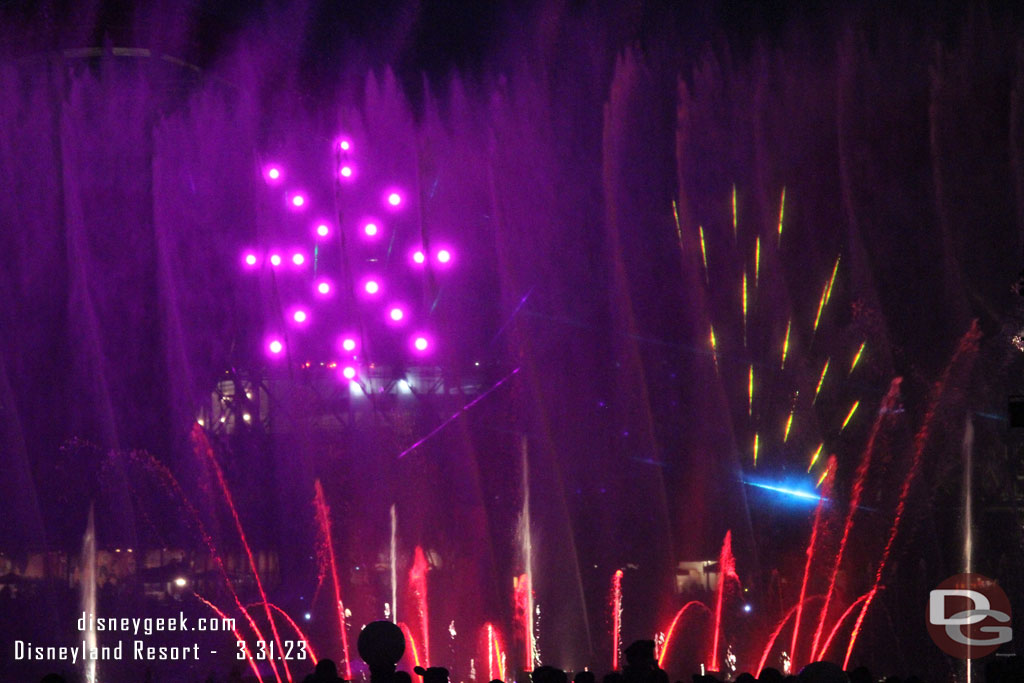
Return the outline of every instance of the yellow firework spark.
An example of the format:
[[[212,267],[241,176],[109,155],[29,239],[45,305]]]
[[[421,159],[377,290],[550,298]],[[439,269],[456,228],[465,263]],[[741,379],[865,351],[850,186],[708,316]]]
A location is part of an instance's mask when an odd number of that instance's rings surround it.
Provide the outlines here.
[[[784,430],[784,443],[788,441],[788,437],[790,432],[794,416],[795,406],[790,412],[787,419]]]
[[[823,289],[814,321],[813,330],[815,333],[819,325],[820,319],[829,294],[829,287],[827,282]]]
[[[827,359],[820,376],[812,403],[816,400],[820,392],[828,370],[830,362],[830,359]]]
[[[787,323],[786,333],[785,334],[782,351],[781,368],[784,369],[788,352],[791,328],[792,318],[790,318]]]
[[[831,296],[833,287],[837,274],[838,268],[840,261],[840,255],[837,256],[824,296],[824,302],[826,306]]]
[[[866,341],[860,345],[858,350],[855,355],[850,368],[851,374],[860,361],[861,357],[866,345]]]
[[[783,186],[781,195],[779,215],[777,239],[777,244],[781,244],[781,240],[783,229],[783,222],[786,188]]]
[[[707,282],[709,277],[708,270],[708,263],[706,250],[704,233],[702,227],[703,226],[698,226],[700,245],[705,277]]]
[[[754,436],[753,447],[753,463],[755,467],[757,466],[759,445],[759,436],[756,432]]]
[[[755,241],[755,290],[758,286],[759,282],[759,274],[760,252],[760,240],[759,235]]]
[[[744,346],[746,345],[747,315],[748,309],[747,274],[745,270],[742,277],[742,306],[743,326]]]
[[[754,394],[754,374],[753,367],[752,364],[749,368],[748,385],[748,416],[752,415],[752,405]]]
[[[733,183],[732,190],[732,224],[734,236],[734,240],[737,238],[738,230],[736,185]]]
[[[718,367],[717,342],[714,330],[711,324],[710,329],[709,339],[711,348],[713,352],[713,357],[715,366],[717,372]]]
[[[821,453],[823,449],[823,441],[813,453],[807,470],[809,473],[820,457]]]
[[[841,427],[841,430],[845,429],[849,423],[857,409],[859,405],[859,400],[854,402],[844,420]]]
[[[820,488],[829,474],[831,469],[827,467],[818,480],[816,487]]]

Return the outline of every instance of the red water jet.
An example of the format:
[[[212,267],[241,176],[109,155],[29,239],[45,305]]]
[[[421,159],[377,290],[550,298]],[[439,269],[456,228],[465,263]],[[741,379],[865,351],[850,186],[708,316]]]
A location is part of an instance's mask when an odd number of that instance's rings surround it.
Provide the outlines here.
[[[513,578],[514,604],[514,614],[515,620],[518,624],[524,643],[524,671],[533,671],[534,651],[531,604],[532,600],[532,589],[528,574],[525,573]]]
[[[856,471],[848,509],[840,542],[825,594],[825,600],[820,612],[818,623],[812,643],[811,652],[813,660],[818,650],[818,646],[834,593],[838,574],[853,525],[855,513],[859,506],[865,482],[868,474],[875,449],[875,443],[885,421],[894,414],[898,402],[902,378],[897,377],[892,380],[888,391],[882,401]]]
[[[323,489],[319,478],[315,483],[315,505],[316,515],[322,536],[326,556],[328,559],[335,596],[335,603],[340,636],[345,664],[346,680],[352,680],[345,620],[345,614],[333,545],[329,515],[330,511],[325,499]]]
[[[981,332],[976,320],[961,340],[954,355],[936,386],[930,404],[920,428],[914,439],[914,447],[910,468],[901,488],[892,527],[876,573],[873,585],[859,613],[850,637],[842,668],[847,668],[856,641],[867,612],[881,584],[884,570],[898,533],[911,487],[920,469],[923,454],[930,437],[933,421],[937,411],[939,402],[952,378],[954,369],[965,370],[970,368],[961,368],[961,363],[970,366],[977,351]]]
[[[222,470],[217,461],[204,431],[197,423],[193,428],[191,434],[195,449],[201,452],[206,458],[215,474],[222,493],[230,511],[249,563],[271,630],[274,640],[279,652],[283,651],[280,637],[269,606],[269,602],[256,566],[255,560],[248,542],[232,497]],[[287,661],[282,660],[286,676],[290,682],[292,680]],[[269,660],[276,679],[281,680],[273,660]]]
[[[426,667],[430,667],[429,631],[427,588],[427,572],[429,568],[425,555],[421,547],[417,546],[414,552],[414,560],[409,572],[409,584],[415,606],[416,604],[421,631],[423,650],[423,656]]]
[[[666,659],[669,647],[674,637],[676,629],[683,616],[689,609],[698,607],[701,608],[710,615],[710,611],[704,603],[695,600],[687,603],[681,608],[677,612],[666,632],[665,640],[662,645],[660,653],[658,657],[658,666],[664,669],[664,663]]]
[[[768,657],[775,643],[781,632],[788,622],[796,613],[803,603],[798,603],[792,607],[780,621],[770,636],[757,667],[754,671],[758,677],[764,668]],[[815,595],[805,599],[804,602],[808,602],[813,599],[821,599],[822,596]]]
[[[612,645],[612,670],[616,672],[619,668],[619,654],[621,642],[622,587],[621,589],[621,582],[623,575],[623,571],[619,569],[613,574],[612,583],[612,620],[613,624],[612,629],[613,640]]]
[[[228,620],[227,615],[215,605],[197,593],[193,592],[193,595],[212,610],[223,620]],[[245,655],[247,660],[258,682],[263,683],[262,677],[250,652],[246,648]],[[243,641],[245,640],[240,633],[235,629],[231,629],[237,641]]]
[[[721,619],[725,590],[730,578],[738,580],[735,567],[735,561],[731,547],[731,529],[725,534],[719,560],[719,576],[717,590],[714,625],[713,630],[713,641],[710,659],[707,664],[707,670],[718,671],[719,651],[721,632]]]
[[[827,463],[825,483],[816,506],[810,539],[807,547],[805,568],[798,600],[793,631],[791,639],[790,656],[793,670],[799,670],[797,659],[797,647],[803,609],[802,608],[805,599],[821,522],[821,514],[827,499],[831,497],[832,486],[834,479],[836,464],[835,456],[831,456]]]
[[[488,680],[498,679],[504,681],[505,679],[504,657],[505,657],[501,644],[500,636],[496,628],[492,623],[489,622],[484,625],[483,632],[483,638],[485,647],[487,651],[488,673]]]

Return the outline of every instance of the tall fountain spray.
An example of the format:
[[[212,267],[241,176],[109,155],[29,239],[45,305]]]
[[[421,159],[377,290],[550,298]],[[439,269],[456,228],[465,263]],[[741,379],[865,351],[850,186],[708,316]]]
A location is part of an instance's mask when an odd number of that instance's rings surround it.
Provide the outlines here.
[[[398,623],[397,614],[397,520],[396,504],[392,504],[390,508],[390,550],[389,554],[390,570],[391,592],[391,614],[393,623]]]
[[[521,587],[523,599],[523,633],[525,652],[525,670],[530,671],[537,665],[539,657],[537,651],[534,624],[535,607],[534,596],[533,556],[530,513],[528,450],[528,436],[522,435],[521,442],[522,480],[523,498],[519,532],[525,582],[525,587]]]
[[[90,505],[87,526],[83,539],[80,582],[81,590],[81,609],[89,615],[96,615],[96,547],[93,506]],[[83,660],[84,668],[84,675],[86,683],[97,683],[97,661],[86,656]],[[84,634],[84,641],[87,651],[95,650],[97,646],[97,636],[95,627],[91,626]],[[94,619],[87,619],[88,624],[94,624]]]
[[[964,508],[963,534],[964,538],[964,559],[965,573],[971,573],[973,569],[972,485],[973,451],[974,432],[972,419],[969,414],[966,420],[962,445]],[[965,662],[965,675],[966,683],[972,683],[972,660],[968,658]]]

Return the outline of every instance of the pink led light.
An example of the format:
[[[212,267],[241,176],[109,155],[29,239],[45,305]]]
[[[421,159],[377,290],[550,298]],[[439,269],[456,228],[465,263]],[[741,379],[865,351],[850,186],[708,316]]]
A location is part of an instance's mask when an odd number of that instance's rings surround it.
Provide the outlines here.
[[[398,307],[393,307],[389,312],[389,316],[392,321],[397,322],[401,321],[404,317],[404,313],[402,309]]]
[[[305,197],[300,194],[296,194],[291,198],[291,203],[294,207],[299,208],[303,207],[305,203]]]
[[[390,192],[387,198],[387,202],[393,207],[396,207],[400,205],[402,201],[402,198],[400,194],[396,192]]]
[[[342,371],[342,375],[348,380],[352,380],[356,377],[356,372],[354,368],[350,366],[345,366]]]
[[[349,151],[351,147],[350,141],[346,140],[342,140],[339,144],[341,150],[345,151]]]
[[[451,258],[451,253],[447,249],[443,249],[437,252],[437,260],[441,263],[445,264],[450,262]]]
[[[316,232],[318,236],[323,237],[328,236],[329,232],[329,227],[325,224],[321,224],[317,226]]]
[[[298,309],[293,314],[293,320],[297,323],[304,323],[307,319],[307,315],[305,311]]]
[[[326,281],[322,281],[318,283],[316,288],[318,293],[322,295],[326,295],[330,293],[331,289],[330,283]]]
[[[344,178],[349,178],[353,175],[353,171],[351,167],[346,165],[341,168],[340,171],[341,176],[346,177]]]
[[[427,350],[429,346],[429,343],[426,337],[420,336],[415,338],[413,343],[414,347],[417,351],[423,352]]]
[[[342,342],[342,347],[344,351],[349,352],[354,351],[356,347],[356,341],[352,338],[345,338]]]
[[[247,266],[252,267],[257,264],[257,259],[256,255],[252,253],[247,253],[244,258],[244,262]]]
[[[305,262],[305,258],[303,254],[297,251],[292,257],[292,262],[297,266],[301,266]]]
[[[368,280],[365,285],[364,288],[366,292],[371,295],[377,294],[380,290],[380,286],[378,282],[374,280]]]
[[[283,344],[280,340],[274,339],[268,345],[268,349],[271,353],[275,355],[280,354],[283,350]]]
[[[271,167],[267,172],[268,177],[272,180],[277,180],[281,178],[281,173],[279,169],[275,167]]]
[[[417,250],[413,255],[413,259],[415,263],[420,264],[424,264],[426,257],[423,251]]]
[[[364,227],[364,233],[368,236],[372,237],[378,235],[378,228],[377,224],[373,222],[368,222]]]
[[[280,266],[282,260],[280,254],[272,254],[269,259],[272,266],[276,267]]]

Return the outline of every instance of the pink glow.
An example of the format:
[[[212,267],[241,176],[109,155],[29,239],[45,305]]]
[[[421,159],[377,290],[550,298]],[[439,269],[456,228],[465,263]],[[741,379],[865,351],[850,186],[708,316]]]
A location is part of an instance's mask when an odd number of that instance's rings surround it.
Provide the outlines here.
[[[352,366],[347,366],[343,368],[342,373],[345,379],[349,380],[353,380],[356,375],[356,371]]]
[[[331,290],[330,284],[326,281],[321,281],[316,285],[317,292],[321,295],[328,295]]]
[[[355,350],[356,346],[356,342],[354,338],[349,337],[342,340],[342,346],[343,350],[347,352],[351,352]]]
[[[306,201],[304,196],[301,194],[296,194],[291,198],[291,202],[292,206],[296,208],[300,208],[304,206]]]
[[[329,233],[329,227],[325,224],[321,224],[317,226],[316,232],[318,236],[323,237],[327,237]]]
[[[428,339],[423,336],[418,336],[413,340],[413,345],[416,350],[420,352],[426,352],[430,345]]]
[[[423,264],[427,258],[422,250],[417,250],[413,255],[413,259],[415,263],[419,264]]]
[[[275,267],[279,267],[282,261],[280,254],[272,254],[269,259],[272,266]]]
[[[397,192],[392,192],[388,194],[387,200],[388,204],[393,207],[396,207],[400,205],[402,201],[401,195]]]
[[[274,339],[268,343],[268,349],[270,353],[276,355],[280,354],[283,350],[283,344],[279,339]]]
[[[305,257],[302,253],[296,252],[292,257],[292,261],[294,265],[299,266],[303,265],[305,261]]]
[[[283,174],[280,168],[275,165],[273,165],[266,168],[264,172],[265,178],[270,182],[275,183],[281,180]]]
[[[350,141],[346,140],[341,140],[339,144],[341,150],[344,151],[349,151],[351,147]]]
[[[353,171],[351,166],[345,165],[340,170],[340,175],[345,178],[349,178],[353,175]]]
[[[257,263],[257,256],[253,253],[247,253],[244,258],[244,263],[250,267],[254,267]]]
[[[404,318],[404,314],[403,310],[399,307],[393,307],[389,312],[389,318],[394,322],[400,322]]]
[[[368,222],[364,227],[364,233],[368,236],[372,237],[378,235],[378,227],[376,223],[372,222]]]
[[[307,315],[305,311],[298,309],[293,314],[293,320],[297,323],[301,324],[307,322]]]
[[[441,263],[446,264],[450,262],[451,258],[451,253],[446,249],[441,249],[437,254],[437,260]]]
[[[370,279],[364,284],[364,289],[367,294],[374,295],[380,291],[380,287],[379,283],[375,280]]]

